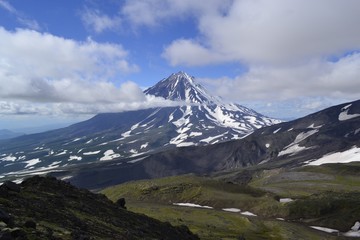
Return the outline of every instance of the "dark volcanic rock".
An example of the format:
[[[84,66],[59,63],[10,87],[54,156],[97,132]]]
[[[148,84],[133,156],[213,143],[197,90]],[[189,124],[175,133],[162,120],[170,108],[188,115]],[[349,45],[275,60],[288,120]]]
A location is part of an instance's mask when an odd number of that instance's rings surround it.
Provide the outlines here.
[[[8,222],[11,220],[10,213],[14,216],[15,227],[4,232],[3,239],[10,234],[13,238],[46,239],[159,239],[199,239],[187,229],[179,227],[174,227],[170,225],[151,218],[121,209],[118,204],[116,204],[107,199],[104,195],[96,194],[84,189],[78,189],[70,184],[51,177],[40,177],[36,176],[25,180],[21,185],[22,188],[19,194],[4,194],[0,191],[0,221]]]
[[[24,227],[29,228],[37,229],[36,228],[36,222],[32,220],[28,220],[24,223]]]
[[[12,217],[10,216],[8,212],[7,212],[1,208],[0,209],[0,221],[1,221],[7,224],[7,225],[11,225],[13,221]]]
[[[5,181],[2,186],[8,190],[16,192],[20,192],[21,189],[19,185],[11,181]]]
[[[126,203],[125,198],[119,198],[116,202],[117,205],[124,209],[126,209],[125,205]]]

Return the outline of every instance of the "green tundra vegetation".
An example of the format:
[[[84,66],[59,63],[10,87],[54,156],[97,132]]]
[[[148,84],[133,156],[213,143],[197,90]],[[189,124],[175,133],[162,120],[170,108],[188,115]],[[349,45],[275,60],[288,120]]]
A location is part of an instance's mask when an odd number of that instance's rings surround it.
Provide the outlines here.
[[[247,182],[237,180],[242,177],[242,172],[236,171],[216,174],[209,176],[196,176],[191,174],[158,179],[135,181],[107,188],[101,191],[114,202],[121,197],[126,199],[128,209],[163,221],[167,221],[176,226],[185,225],[202,239],[348,239],[344,236],[339,236],[323,232],[310,228],[310,226],[320,226],[339,230],[343,232],[349,231],[360,215],[360,176],[358,172],[360,164],[356,163],[348,164],[330,164],[319,166],[309,166],[292,169],[277,169],[267,170],[256,168],[246,170],[246,175],[251,175]],[[234,208],[253,213],[258,216],[245,216],[238,212],[223,211],[224,208]],[[192,203],[213,208],[198,208],[174,205],[174,203]],[[280,198],[292,198],[290,202],[280,202]]]

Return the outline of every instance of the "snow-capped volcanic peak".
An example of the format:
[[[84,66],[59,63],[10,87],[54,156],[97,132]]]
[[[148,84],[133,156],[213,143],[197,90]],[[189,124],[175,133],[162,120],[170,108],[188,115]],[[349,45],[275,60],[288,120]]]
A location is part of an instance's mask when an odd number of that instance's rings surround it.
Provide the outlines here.
[[[185,106],[178,107],[169,115],[168,122],[176,126],[177,136],[171,139],[170,143],[179,146],[186,146],[180,144],[192,145],[205,142],[211,143],[244,137],[256,129],[281,122],[267,117],[258,113],[253,110],[237,104],[223,102],[220,98],[213,96],[204,88],[199,84],[196,83],[195,78],[183,72],[178,72],[162,80],[154,86],[144,91],[145,94],[154,95],[158,97],[162,97],[169,100],[182,101],[189,103]]]
[[[144,91],[145,94],[154,95],[158,97],[162,97],[166,99],[177,101],[184,101],[189,103],[204,104],[214,104],[219,102],[219,99],[215,97],[210,94],[200,85],[195,82],[195,78],[191,76],[184,72],[180,71],[169,76],[169,77],[162,80],[152,87],[151,87]]]

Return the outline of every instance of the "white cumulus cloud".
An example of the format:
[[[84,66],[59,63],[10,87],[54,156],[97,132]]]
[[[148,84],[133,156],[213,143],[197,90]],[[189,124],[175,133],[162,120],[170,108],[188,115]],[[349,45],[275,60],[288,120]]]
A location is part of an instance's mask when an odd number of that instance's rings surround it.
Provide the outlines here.
[[[89,39],[85,43],[52,35],[48,33],[41,33],[33,30],[19,29],[12,32],[0,27],[0,114],[4,115],[15,114],[37,114],[50,115],[73,114],[94,114],[100,112],[108,112],[131,110],[159,106],[167,106],[175,104],[164,100],[145,96],[138,85],[130,81],[116,84],[112,81],[108,80],[139,69],[137,65],[130,63],[127,59],[128,53],[120,44],[98,43]]]
[[[269,99],[278,100],[283,100],[302,97],[327,97],[347,99],[355,99],[360,98],[360,94],[358,90],[360,87],[359,75],[360,77],[360,53],[353,53],[342,58],[337,61],[325,61],[317,59],[302,64],[273,66],[259,66],[257,65],[251,66],[247,72],[234,78],[225,77],[218,79],[202,79],[202,83],[210,85],[218,95],[225,96],[230,99],[243,101],[256,100],[265,100]]]
[[[121,25],[121,18],[118,16],[111,17],[103,13],[96,9],[92,9],[86,8],[81,12],[81,18],[84,24],[89,28],[93,30],[97,33],[101,33],[104,31],[109,30],[113,30],[118,29]]]
[[[340,55],[344,52],[360,48],[360,32],[356,24],[360,21],[360,2],[356,0],[318,0],[310,2],[299,0],[290,1],[286,0],[271,1],[263,0],[237,0],[232,3],[225,13],[219,11],[209,15],[210,11],[200,12],[195,16],[198,20],[198,27],[201,38],[187,39],[187,48],[191,44],[193,48],[206,50],[213,56],[218,57],[211,59],[215,62],[224,61],[240,61],[248,63],[281,63],[291,61],[296,61],[316,57]],[[196,53],[181,54],[175,49],[183,47],[184,41],[174,40],[165,51],[166,58],[172,63],[186,64]],[[195,65],[208,64],[209,60],[199,58]]]

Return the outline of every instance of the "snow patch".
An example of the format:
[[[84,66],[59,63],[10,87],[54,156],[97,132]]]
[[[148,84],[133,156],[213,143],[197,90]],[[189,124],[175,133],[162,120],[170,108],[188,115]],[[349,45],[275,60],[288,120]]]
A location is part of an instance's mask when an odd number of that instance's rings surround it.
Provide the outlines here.
[[[72,178],[74,176],[64,176],[66,177],[62,177],[61,180],[67,180]]]
[[[360,222],[358,221],[356,222],[355,223],[352,227],[351,230],[356,231],[360,230]]]
[[[275,134],[281,130],[281,128],[279,128],[272,133]]]
[[[310,226],[311,228],[321,231],[329,233],[337,233],[340,231],[338,230],[329,228],[317,226]]]
[[[131,130],[128,131],[121,134],[122,137],[125,138],[129,137],[131,134]]]
[[[37,159],[33,159],[23,162],[26,163],[28,164],[24,167],[27,168],[37,164],[41,162],[39,158],[35,158]]]
[[[352,226],[351,230],[345,233],[344,232],[344,236],[351,237],[360,237],[360,222],[358,221]]]
[[[176,145],[178,147],[184,147],[197,145],[195,143],[191,142],[183,142]]]
[[[100,151],[99,149],[98,151],[86,152],[83,153],[83,155],[95,155],[101,152]]]
[[[293,199],[289,198],[280,198],[279,201],[281,203],[288,203],[294,201]]]
[[[360,114],[350,114],[348,113],[349,109],[345,109],[347,110],[341,112],[338,117],[338,118],[339,121],[343,121],[355,118],[360,116]]]
[[[48,166],[51,167],[58,166],[59,163],[60,165],[61,161],[56,161],[52,163]]]
[[[0,160],[5,161],[10,161],[14,162],[17,158],[18,157],[12,156],[12,154],[8,155],[9,156],[4,155],[6,156],[0,159]]]
[[[175,111],[173,112],[169,115],[169,120],[168,121],[169,123],[172,122],[173,118],[174,119],[173,113],[174,114]]]
[[[63,150],[62,152],[58,153],[55,155],[53,156],[58,156],[65,155],[67,152],[67,150]]]
[[[147,157],[141,157],[143,158],[139,158],[126,162],[129,163],[135,163],[143,160]]]
[[[120,157],[120,154],[116,154],[113,150],[108,150],[104,152],[104,155],[101,159],[100,157],[100,161],[112,160],[113,159]]]
[[[190,203],[173,203],[173,205],[181,206],[192,207],[200,208],[213,209],[213,207],[207,206],[203,206],[198,204]]]
[[[314,129],[306,132],[302,132],[296,136],[294,142],[285,147],[281,152],[279,152],[278,156],[287,155],[294,155],[304,150],[305,150],[313,148],[313,147],[306,148],[306,147],[301,146],[300,147],[298,143],[302,142],[304,140],[319,131],[318,129]]]
[[[360,132],[360,128],[359,128],[354,131],[354,135],[356,135]]]
[[[268,142],[266,145],[265,143],[266,148],[269,148],[271,146]]]
[[[313,161],[306,165],[314,165],[316,166],[328,163],[343,163],[356,162],[360,161],[360,148],[359,148],[355,146],[354,147],[343,152],[338,152],[332,153],[325,155],[319,159]]]
[[[191,132],[189,136],[192,137],[200,136],[204,133],[200,132]]]
[[[68,160],[69,161],[76,160],[80,161],[78,160],[82,160],[82,157],[73,155],[71,155]]]
[[[348,108],[352,106],[352,104],[350,104],[345,106],[340,110],[344,111],[348,109],[350,109]]]
[[[246,212],[241,212],[242,215],[249,216],[257,216],[257,215],[248,211],[244,211]]]
[[[299,144],[294,144],[296,145],[293,145],[287,148],[286,149],[279,152],[278,156],[288,155],[292,155],[291,156],[296,154],[302,151],[307,149],[311,149],[312,148],[308,148],[297,145]]]
[[[22,183],[24,179],[22,178],[18,179],[12,181],[17,184],[21,184]]]
[[[223,208],[222,210],[224,211],[237,213],[240,212],[241,212],[241,210],[237,208]]]
[[[324,125],[315,126],[315,125],[313,122],[311,125],[306,128],[314,129],[318,129],[322,127]]]
[[[146,143],[141,145],[140,148],[140,149],[144,149],[148,147],[149,143],[148,142]]]
[[[139,152],[135,149],[131,149],[129,152],[133,154],[135,154]]]
[[[320,130],[315,129],[313,130],[311,130],[307,132],[303,132],[297,135],[297,136],[294,141],[295,142],[289,145],[289,146],[293,144],[296,144],[304,140],[314,134],[318,132]]]

